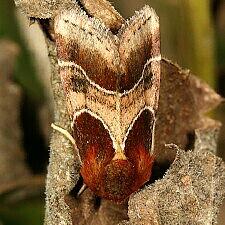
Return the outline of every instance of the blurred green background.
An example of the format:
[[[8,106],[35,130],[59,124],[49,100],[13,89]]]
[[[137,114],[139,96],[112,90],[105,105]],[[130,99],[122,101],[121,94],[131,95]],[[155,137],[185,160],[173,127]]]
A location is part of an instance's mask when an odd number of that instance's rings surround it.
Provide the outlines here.
[[[141,9],[146,3],[154,8],[160,18],[162,55],[167,58],[177,63],[184,68],[188,68],[195,74],[203,79],[220,94],[225,97],[225,0],[116,0],[112,1],[112,3],[124,17],[128,18],[137,10]],[[49,76],[46,77],[40,76],[41,71],[37,69],[37,65],[34,63],[36,59],[27,42],[26,35],[22,29],[23,24],[15,9],[14,4],[12,0],[0,0],[0,39],[8,39],[17,43],[20,49],[20,53],[15,64],[14,75],[14,80],[23,88],[23,93],[21,111],[21,128],[23,132],[23,146],[26,162],[32,174],[45,177],[48,158],[48,135],[43,135],[43,128],[48,134],[48,128],[51,120],[51,116],[44,116],[43,122],[40,122],[40,111],[48,105],[51,93],[46,88],[46,82],[49,82]],[[38,192],[32,193],[27,197],[16,200],[9,200],[10,192],[0,196],[0,224],[9,225],[38,225],[43,223],[44,211],[44,201],[43,186]],[[225,129],[223,125],[219,142],[218,153],[221,157],[225,156],[223,149],[225,149]],[[225,124],[225,108],[222,104],[211,116],[220,120]],[[36,40],[35,35],[31,38],[36,45],[41,40]],[[43,112],[51,114],[51,107]],[[47,128],[42,127],[43,123],[48,123]],[[44,54],[47,56],[46,50],[38,54]],[[27,21],[27,28],[31,30],[33,25],[29,28]],[[47,67],[47,63],[41,66]]]

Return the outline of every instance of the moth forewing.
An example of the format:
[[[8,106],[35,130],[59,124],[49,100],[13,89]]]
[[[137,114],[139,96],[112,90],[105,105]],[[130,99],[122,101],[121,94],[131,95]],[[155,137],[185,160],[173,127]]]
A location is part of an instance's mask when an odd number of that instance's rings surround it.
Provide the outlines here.
[[[154,159],[154,130],[159,97],[160,75],[160,62],[161,58],[160,51],[159,24],[158,18],[154,11],[149,6],[145,6],[142,10],[138,12],[120,28],[117,34],[113,34],[105,25],[96,19],[90,18],[77,8],[61,12],[55,19],[56,42],[61,78],[66,97],[68,110],[72,120],[73,135],[82,161],[81,174],[88,187],[96,194],[107,199],[120,202],[128,198],[130,194],[138,190],[145,182],[149,180]]]

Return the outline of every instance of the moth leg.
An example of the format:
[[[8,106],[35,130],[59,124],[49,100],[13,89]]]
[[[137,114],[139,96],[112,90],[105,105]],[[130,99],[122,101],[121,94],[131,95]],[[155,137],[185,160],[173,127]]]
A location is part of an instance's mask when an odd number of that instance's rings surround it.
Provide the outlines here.
[[[77,197],[78,197],[87,189],[87,185],[85,184],[83,184],[79,191],[78,190]]]
[[[177,151],[179,151],[179,148],[176,144],[172,143],[168,143],[170,144],[165,144],[165,147],[172,148],[173,148]]]
[[[75,140],[74,139],[69,132],[65,129],[58,126],[53,123],[52,122],[51,126],[53,129],[61,133],[69,140],[70,140],[70,141],[74,146],[75,144]]]
[[[154,150],[155,140],[155,129],[156,123],[157,117],[156,119],[155,113],[156,112],[152,111],[153,119],[152,131],[151,138],[152,136],[151,143],[151,149],[150,150],[151,154],[154,154]]]

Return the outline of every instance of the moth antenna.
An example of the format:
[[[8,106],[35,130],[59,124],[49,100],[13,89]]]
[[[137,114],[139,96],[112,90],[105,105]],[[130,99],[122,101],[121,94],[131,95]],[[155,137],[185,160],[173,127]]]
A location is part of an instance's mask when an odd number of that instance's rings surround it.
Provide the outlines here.
[[[74,145],[75,145],[75,140],[74,139],[69,132],[65,129],[58,126],[53,123],[52,122],[51,126],[53,129],[61,133]]]
[[[153,113],[153,120],[152,133],[152,137],[151,150],[151,154],[154,154],[154,150],[155,138],[155,127],[157,119],[154,112]]]
[[[78,197],[87,189],[87,185],[85,184],[84,183],[77,194],[77,198]]]

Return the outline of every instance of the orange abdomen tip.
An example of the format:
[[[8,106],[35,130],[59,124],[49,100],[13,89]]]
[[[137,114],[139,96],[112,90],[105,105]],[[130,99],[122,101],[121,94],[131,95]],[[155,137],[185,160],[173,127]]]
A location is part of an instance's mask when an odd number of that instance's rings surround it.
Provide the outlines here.
[[[140,153],[140,157],[136,157],[137,160],[133,161],[132,159],[122,160],[121,159],[113,160],[113,159],[106,164],[103,161],[99,162],[96,156],[96,152],[98,151],[95,146],[92,146],[87,152],[81,171],[82,176],[84,181],[91,190],[97,195],[106,199],[112,200],[116,202],[122,202],[128,198],[131,194],[139,189],[143,184],[149,180],[151,173],[153,162],[153,158],[141,145],[137,151]]]

